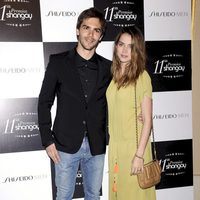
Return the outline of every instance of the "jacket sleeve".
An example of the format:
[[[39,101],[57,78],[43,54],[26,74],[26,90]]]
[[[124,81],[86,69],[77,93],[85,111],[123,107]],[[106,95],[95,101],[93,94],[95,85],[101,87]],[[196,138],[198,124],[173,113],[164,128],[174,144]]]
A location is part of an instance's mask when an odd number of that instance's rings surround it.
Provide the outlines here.
[[[43,146],[46,147],[51,144],[55,142],[54,141],[53,133],[51,129],[52,125],[51,110],[52,105],[53,105],[56,93],[57,78],[56,71],[56,65],[53,56],[50,56],[50,60],[46,70],[45,73],[41,89],[39,96],[38,105],[38,119],[39,127],[42,143]]]

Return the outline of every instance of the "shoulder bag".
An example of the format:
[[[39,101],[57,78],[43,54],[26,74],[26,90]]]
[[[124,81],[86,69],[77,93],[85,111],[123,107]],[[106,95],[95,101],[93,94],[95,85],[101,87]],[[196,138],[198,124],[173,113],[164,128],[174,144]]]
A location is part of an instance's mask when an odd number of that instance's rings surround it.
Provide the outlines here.
[[[145,189],[152,187],[156,185],[160,182],[161,178],[161,167],[157,158],[156,151],[154,135],[153,125],[152,124],[151,133],[152,131],[153,145],[153,157],[154,159],[152,161],[145,164],[144,163],[144,168],[143,173],[141,173],[137,174],[138,183],[140,187],[140,188]],[[137,113],[136,88],[136,83],[135,85],[135,105],[136,129],[136,146],[138,149],[138,128],[137,117]],[[153,124],[153,119],[152,122]]]

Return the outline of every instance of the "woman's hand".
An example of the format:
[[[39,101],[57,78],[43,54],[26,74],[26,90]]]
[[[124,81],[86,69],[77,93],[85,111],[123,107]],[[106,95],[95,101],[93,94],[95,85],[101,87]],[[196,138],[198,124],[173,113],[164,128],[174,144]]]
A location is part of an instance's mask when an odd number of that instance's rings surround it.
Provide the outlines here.
[[[140,173],[143,173],[144,159],[142,157],[135,155],[132,160],[131,163],[131,171],[130,175],[136,175]]]
[[[143,116],[142,117],[142,113],[141,111],[137,117],[137,118],[143,125],[144,121]]]

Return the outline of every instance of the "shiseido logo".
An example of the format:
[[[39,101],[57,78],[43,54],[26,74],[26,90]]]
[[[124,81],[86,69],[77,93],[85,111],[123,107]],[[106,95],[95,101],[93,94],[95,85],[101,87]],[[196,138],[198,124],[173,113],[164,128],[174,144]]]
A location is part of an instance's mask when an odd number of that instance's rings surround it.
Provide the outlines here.
[[[31,22],[33,17],[33,14],[29,12],[30,11],[24,8],[18,9],[17,9],[11,5],[10,4],[6,4],[0,7],[0,23],[3,23],[8,26],[18,27],[22,28],[23,27],[31,26]],[[28,1],[24,1],[20,0],[16,2],[19,3],[24,3],[28,4],[30,2]],[[3,2],[13,2],[15,1],[10,1],[6,0]]]
[[[7,68],[0,68],[0,73],[11,74],[27,73],[37,73],[41,71],[41,69],[39,68],[31,68],[17,67],[9,67]]]
[[[111,23],[115,26],[123,27],[124,26],[134,26],[137,19],[137,14],[132,10],[130,10],[130,7],[134,8],[134,2],[128,1],[117,1],[113,2],[111,7],[107,7],[104,9],[105,17],[106,21]]]
[[[2,179],[1,183],[5,184],[8,183],[13,183],[22,182],[33,181],[38,180],[45,179],[49,176],[46,174],[40,174],[38,175],[34,175],[18,176],[6,177]]]
[[[180,152],[176,152],[168,154],[166,154],[164,159],[160,160],[162,168],[162,172],[164,172],[166,176],[175,176],[182,175],[186,173],[187,166],[187,162],[184,161],[185,154]]]
[[[53,10],[49,11],[46,15],[48,17],[74,17],[78,15],[79,14],[73,11],[58,11]]]
[[[39,127],[37,121],[37,113],[25,112],[21,112],[23,113],[18,113],[12,116],[12,118],[10,118],[4,121],[4,129],[2,134],[5,135],[14,135],[15,137],[22,138],[28,138],[35,137],[39,135]]]
[[[169,11],[159,11],[161,12],[156,11],[152,11],[149,16],[150,17],[188,17],[188,12],[184,11],[179,11],[175,12]]]
[[[161,59],[156,60],[155,65],[155,67],[154,74],[159,75],[163,76],[162,77],[171,79],[183,77],[184,76],[185,68],[186,68],[183,62],[183,60],[184,56],[179,54],[167,54],[162,56]]]
[[[0,68],[0,73],[9,74],[13,74],[28,73],[37,73],[41,71],[41,68],[32,68],[16,67],[9,67],[7,68]]]
[[[189,118],[189,113],[169,113],[165,114],[155,114],[153,117],[153,119],[157,120],[168,119],[178,119],[185,118]]]

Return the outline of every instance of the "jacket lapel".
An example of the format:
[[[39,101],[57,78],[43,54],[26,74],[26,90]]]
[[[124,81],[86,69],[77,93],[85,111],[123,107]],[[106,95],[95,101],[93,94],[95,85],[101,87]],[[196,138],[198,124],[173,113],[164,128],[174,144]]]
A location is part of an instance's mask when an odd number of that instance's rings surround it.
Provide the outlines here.
[[[82,102],[86,103],[85,100],[83,91],[82,86],[79,75],[78,70],[75,63],[75,53],[73,49],[72,52],[71,50],[67,56],[66,55],[65,62],[65,66],[67,70],[66,69],[67,77],[65,77],[70,79],[70,82],[73,87],[74,88],[71,88],[73,94]]]
[[[105,73],[104,70],[104,66],[102,62],[101,64],[101,61],[100,61],[97,57],[98,61],[97,67],[98,65],[97,77],[96,84],[93,90],[90,98],[88,102],[89,103],[91,101],[93,101],[91,100],[97,96],[95,95],[99,88],[101,88],[101,85],[104,85],[103,81],[104,73]]]

